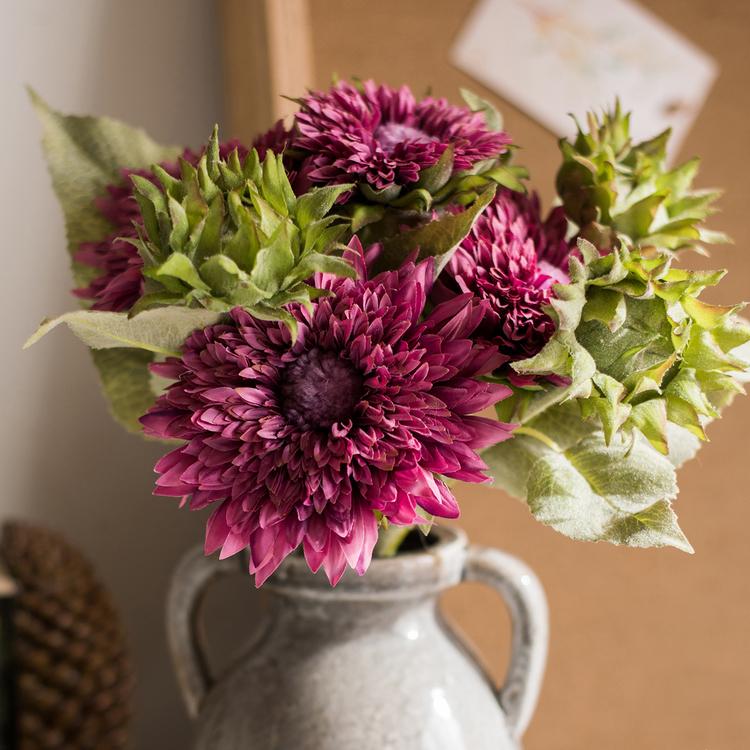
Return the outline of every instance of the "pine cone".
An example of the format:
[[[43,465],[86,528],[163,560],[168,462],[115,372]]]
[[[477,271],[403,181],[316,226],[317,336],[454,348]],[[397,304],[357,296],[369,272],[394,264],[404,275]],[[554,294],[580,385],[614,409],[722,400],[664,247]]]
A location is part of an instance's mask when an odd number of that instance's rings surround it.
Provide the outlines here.
[[[127,744],[132,676],[128,652],[119,618],[108,593],[96,578],[91,564],[59,535],[44,529],[21,523],[9,523],[3,527],[0,555],[19,588],[15,611],[15,660],[17,673],[18,749],[113,750]]]

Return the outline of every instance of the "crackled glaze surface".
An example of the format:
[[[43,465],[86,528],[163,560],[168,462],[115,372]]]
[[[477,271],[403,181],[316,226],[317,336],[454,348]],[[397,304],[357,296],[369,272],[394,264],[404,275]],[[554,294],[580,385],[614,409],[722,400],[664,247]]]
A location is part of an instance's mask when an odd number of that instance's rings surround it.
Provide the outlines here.
[[[463,534],[440,529],[438,543],[427,551],[376,561],[363,579],[349,574],[332,590],[322,575],[312,576],[301,558],[288,558],[268,584],[272,604],[259,635],[232,669],[211,686],[191,629],[198,595],[212,575],[210,565],[195,555],[178,570],[170,602],[170,636],[179,677],[190,709],[197,714],[195,750],[514,750],[534,707],[544,666],[547,632],[546,609],[539,584],[528,569],[513,558],[497,551],[467,548]],[[514,620],[514,654],[505,687],[498,693],[438,615],[438,594],[466,578],[487,582],[505,597]],[[230,569],[221,563],[217,571]]]

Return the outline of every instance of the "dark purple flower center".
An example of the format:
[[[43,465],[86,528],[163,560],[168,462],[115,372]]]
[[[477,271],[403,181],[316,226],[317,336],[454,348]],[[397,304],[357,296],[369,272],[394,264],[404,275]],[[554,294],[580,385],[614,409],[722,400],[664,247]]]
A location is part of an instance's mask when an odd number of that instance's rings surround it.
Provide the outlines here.
[[[418,128],[406,124],[395,122],[387,122],[380,125],[375,132],[375,137],[385,153],[390,156],[397,146],[405,142],[409,142],[428,143],[436,139]]]
[[[304,428],[329,428],[332,424],[349,419],[363,392],[363,379],[360,373],[347,361],[334,352],[313,349],[304,353],[286,368],[282,376],[281,393],[281,405],[283,413],[290,422]]]

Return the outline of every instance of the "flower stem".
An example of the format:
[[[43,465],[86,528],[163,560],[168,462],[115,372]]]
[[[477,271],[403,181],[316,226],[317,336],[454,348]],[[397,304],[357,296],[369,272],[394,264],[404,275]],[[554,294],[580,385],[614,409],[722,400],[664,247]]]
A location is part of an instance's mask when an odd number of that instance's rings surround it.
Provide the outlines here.
[[[527,426],[521,426],[514,431],[514,434],[518,435],[519,434],[528,436],[538,440],[556,452],[563,452],[559,445],[547,435],[540,431]]]
[[[398,552],[403,542],[415,526],[400,526],[391,524],[386,528],[380,530],[379,537],[373,552],[374,558],[383,558],[394,557]]]

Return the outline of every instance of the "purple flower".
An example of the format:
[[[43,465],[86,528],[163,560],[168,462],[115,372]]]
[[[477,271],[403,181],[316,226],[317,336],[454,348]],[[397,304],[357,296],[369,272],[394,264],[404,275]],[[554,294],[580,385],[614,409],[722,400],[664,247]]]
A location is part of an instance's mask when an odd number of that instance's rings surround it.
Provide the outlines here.
[[[304,191],[312,184],[335,184],[356,181],[377,191],[397,186],[408,186],[418,181],[422,170],[434,165],[450,144],[454,150],[454,170],[465,170],[482,160],[495,158],[505,151],[511,139],[504,133],[487,130],[483,114],[449,104],[445,99],[426,98],[418,102],[407,85],[397,89],[367,81],[358,88],[347,82],[339,82],[327,92],[311,93],[302,99],[292,130],[287,133],[279,123],[257,143],[271,147],[282,145],[288,149],[290,167],[298,173],[296,191]]]
[[[122,171],[122,183],[106,187],[106,196],[96,199],[95,205],[115,230],[101,241],[82,243],[73,257],[78,263],[96,269],[97,273],[88,286],[72,290],[80,298],[92,300],[91,309],[118,312],[129,310],[143,293],[142,259],[134,246],[122,238],[133,238],[138,235],[134,224],[142,224],[139,208],[134,196],[130,175],[137,174],[155,180],[153,173],[146,170],[126,170]]]
[[[120,238],[135,238],[138,234],[136,226],[143,223],[130,176],[139,175],[157,183],[157,178],[151,170],[137,169],[122,169],[120,183],[107,186],[105,195],[96,199],[94,203],[99,212],[112,225],[112,232],[100,241],[82,243],[73,258],[79,263],[95,269],[97,274],[87,286],[73,290],[73,294],[79,298],[92,300],[91,309],[117,312],[128,311],[143,294],[144,278],[142,272],[143,262],[137,250],[132,244]],[[221,144],[220,149],[224,157],[237,147],[241,156],[247,152],[236,140]],[[185,160],[195,166],[203,153],[186,149],[182,155]],[[161,167],[174,176],[179,175],[179,165],[175,163],[161,163]]]
[[[159,460],[156,494],[185,497],[193,509],[216,506],[206,528],[206,553],[221,549],[222,558],[249,547],[251,572],[260,586],[290,552],[300,545],[313,572],[322,566],[334,586],[349,565],[362,575],[367,569],[378,534],[378,514],[398,526],[418,523],[424,513],[453,518],[460,513],[455,498],[438,475],[470,482],[483,482],[485,465],[475,451],[509,437],[512,427],[474,414],[508,396],[510,388],[476,379],[496,368],[501,360],[495,347],[473,342],[472,334],[488,308],[469,294],[455,296],[422,319],[434,271],[431,259],[367,279],[360,241],[354,239],[348,254],[362,278],[354,280],[322,275],[315,282],[332,294],[314,302],[310,311],[299,305],[289,307],[300,328],[294,344],[285,325],[256,319],[239,307],[230,313],[228,322],[193,333],[186,343],[183,356],[153,367],[158,373],[177,380],[142,419],[147,435],[186,441]]]
[[[567,222],[562,208],[553,209],[546,220],[541,220],[539,200],[535,194],[530,196],[502,189],[461,244],[444,271],[433,293],[433,300],[440,302],[468,292],[487,303],[489,311],[477,334],[495,343],[507,363],[532,356],[539,352],[554,331],[554,321],[543,311],[552,296],[554,283],[566,283],[568,279],[566,271],[570,248],[566,240]]]

